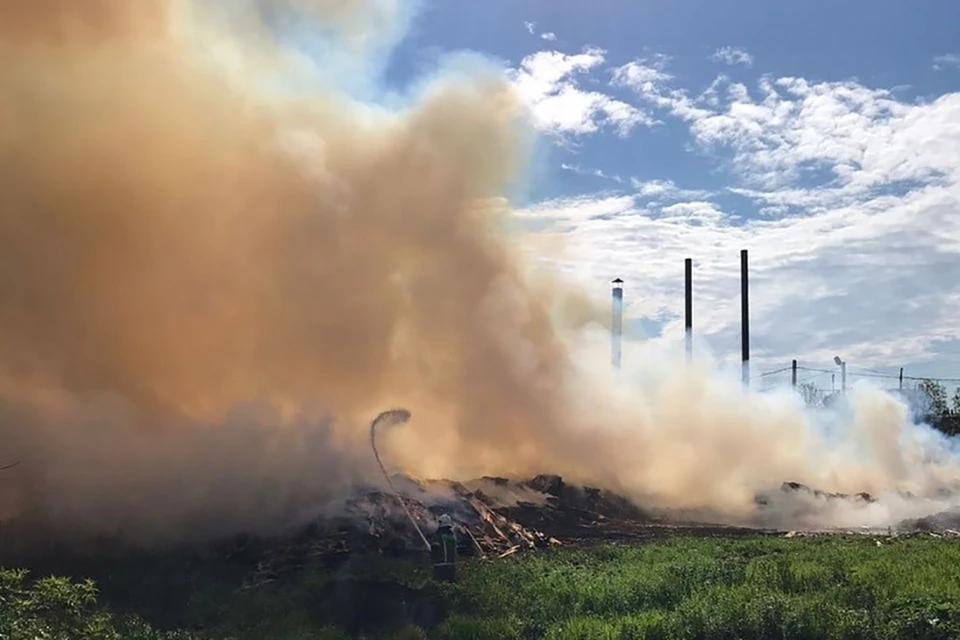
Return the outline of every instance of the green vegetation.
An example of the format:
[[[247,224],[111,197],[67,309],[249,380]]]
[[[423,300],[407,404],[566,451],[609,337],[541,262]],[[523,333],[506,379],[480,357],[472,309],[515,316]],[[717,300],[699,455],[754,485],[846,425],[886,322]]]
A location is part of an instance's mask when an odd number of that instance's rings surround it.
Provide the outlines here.
[[[472,570],[464,581],[458,613],[446,623],[463,631],[448,637],[473,638],[521,638],[533,630],[550,639],[699,638],[960,638],[960,545],[919,539],[906,539],[877,546],[874,540],[809,539],[805,540],[763,539],[728,541],[685,539],[628,549],[603,548],[590,551],[527,557],[503,566],[487,565]]]
[[[149,638],[186,639],[343,640],[353,637],[393,639],[488,640],[626,640],[636,638],[797,638],[909,638],[960,638],[960,542],[927,537],[883,540],[879,545],[874,538],[754,538],[744,539],[680,538],[633,547],[604,546],[590,549],[543,552],[498,561],[465,563],[456,586],[437,585],[420,565],[380,558],[357,559],[332,571],[315,566],[281,582],[250,590],[237,590],[239,572],[222,561],[138,559],[96,570],[103,591],[99,608],[92,603],[97,591],[92,584],[52,578],[29,583],[20,571],[0,573],[0,638]],[[153,629],[183,629],[164,634]]]
[[[30,581],[27,572],[22,570],[0,570],[0,638],[7,640],[34,640],[50,638],[104,640],[189,640],[191,635],[180,632],[158,632],[136,616],[116,616],[96,607],[97,590],[91,581],[75,582],[68,579],[51,577]]]

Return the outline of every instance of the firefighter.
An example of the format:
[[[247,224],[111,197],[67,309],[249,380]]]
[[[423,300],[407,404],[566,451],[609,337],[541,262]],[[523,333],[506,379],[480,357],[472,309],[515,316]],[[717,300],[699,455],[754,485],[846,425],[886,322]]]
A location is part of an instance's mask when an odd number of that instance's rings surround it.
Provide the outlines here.
[[[457,541],[452,518],[446,514],[442,514],[438,520],[438,526],[432,546],[433,554],[433,568],[435,580],[445,582],[456,582]]]

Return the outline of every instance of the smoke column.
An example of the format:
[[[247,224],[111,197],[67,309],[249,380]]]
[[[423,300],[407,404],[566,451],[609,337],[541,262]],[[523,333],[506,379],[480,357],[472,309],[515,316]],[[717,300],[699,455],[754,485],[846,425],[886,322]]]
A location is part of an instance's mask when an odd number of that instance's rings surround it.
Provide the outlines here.
[[[354,69],[376,67],[408,19],[399,0],[251,0],[228,4],[195,0],[0,0],[0,437],[4,458],[23,462],[0,482],[0,519],[18,518],[69,531],[120,533],[135,541],[169,540],[271,528],[354,483],[379,481],[367,439],[369,422],[385,405],[410,407],[413,423],[381,435],[391,463],[418,475],[457,478],[551,472],[616,489],[653,504],[747,513],[755,492],[791,479],[832,490],[929,492],[957,478],[957,467],[941,443],[920,439],[899,403],[876,391],[853,390],[854,414],[830,437],[789,397],[754,397],[701,368],[658,368],[654,358],[635,358],[653,381],[629,390],[612,381],[605,346],[594,344],[608,311],[554,277],[531,282],[514,242],[501,232],[510,216],[504,195],[522,174],[529,147],[524,111],[500,70],[461,67],[433,78],[399,111],[360,101]],[[319,60],[301,53],[312,34],[322,34]]]

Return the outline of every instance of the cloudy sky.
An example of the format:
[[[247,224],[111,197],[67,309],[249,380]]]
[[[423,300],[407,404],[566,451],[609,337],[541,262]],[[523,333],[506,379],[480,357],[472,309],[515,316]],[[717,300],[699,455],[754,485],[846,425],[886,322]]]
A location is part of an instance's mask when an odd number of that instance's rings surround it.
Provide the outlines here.
[[[603,296],[611,278],[626,280],[627,327],[633,339],[677,340],[683,329],[683,258],[693,258],[695,273],[695,331],[718,355],[739,358],[739,250],[751,251],[753,374],[786,366],[795,357],[805,366],[828,368],[834,354],[847,359],[851,376],[870,372],[960,379],[960,2],[872,0],[777,2],[766,0],[599,0],[488,0],[479,3],[427,0],[385,70],[386,80],[398,89],[413,81],[432,61],[452,52],[475,51],[501,63],[530,108],[541,136],[534,168],[517,205],[522,230],[562,238],[564,271]]]

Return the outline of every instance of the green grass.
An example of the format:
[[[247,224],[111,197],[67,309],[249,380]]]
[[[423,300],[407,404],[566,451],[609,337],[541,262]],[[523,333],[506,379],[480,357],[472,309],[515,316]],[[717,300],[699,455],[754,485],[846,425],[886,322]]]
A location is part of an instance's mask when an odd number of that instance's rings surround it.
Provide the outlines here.
[[[138,622],[141,635],[121,636],[135,638],[220,638],[286,640],[366,638],[452,640],[627,640],[635,638],[706,639],[769,638],[773,639],[960,638],[960,543],[929,538],[886,540],[879,547],[873,538],[727,539],[681,538],[634,547],[603,546],[587,550],[558,550],[494,561],[464,563],[455,587],[436,585],[422,567],[398,561],[359,558],[332,573],[316,566],[287,581],[251,591],[237,592],[238,572],[218,562],[137,560],[97,570],[102,592],[100,608],[92,605],[93,585],[76,585],[85,594],[72,610],[74,630],[89,616],[101,628],[116,626],[132,613],[154,625]],[[0,587],[0,620],[39,615],[30,609],[14,610]],[[165,636],[154,628],[187,630],[180,636]],[[110,634],[61,637],[113,638]]]
[[[665,543],[632,548],[599,548],[594,550],[527,556],[508,563],[471,566],[463,574],[455,614],[436,637],[487,639],[537,637],[565,640],[599,638],[960,638],[960,544],[911,538],[877,546],[873,540],[810,539],[802,540],[773,539],[733,541],[698,539],[680,539]]]

